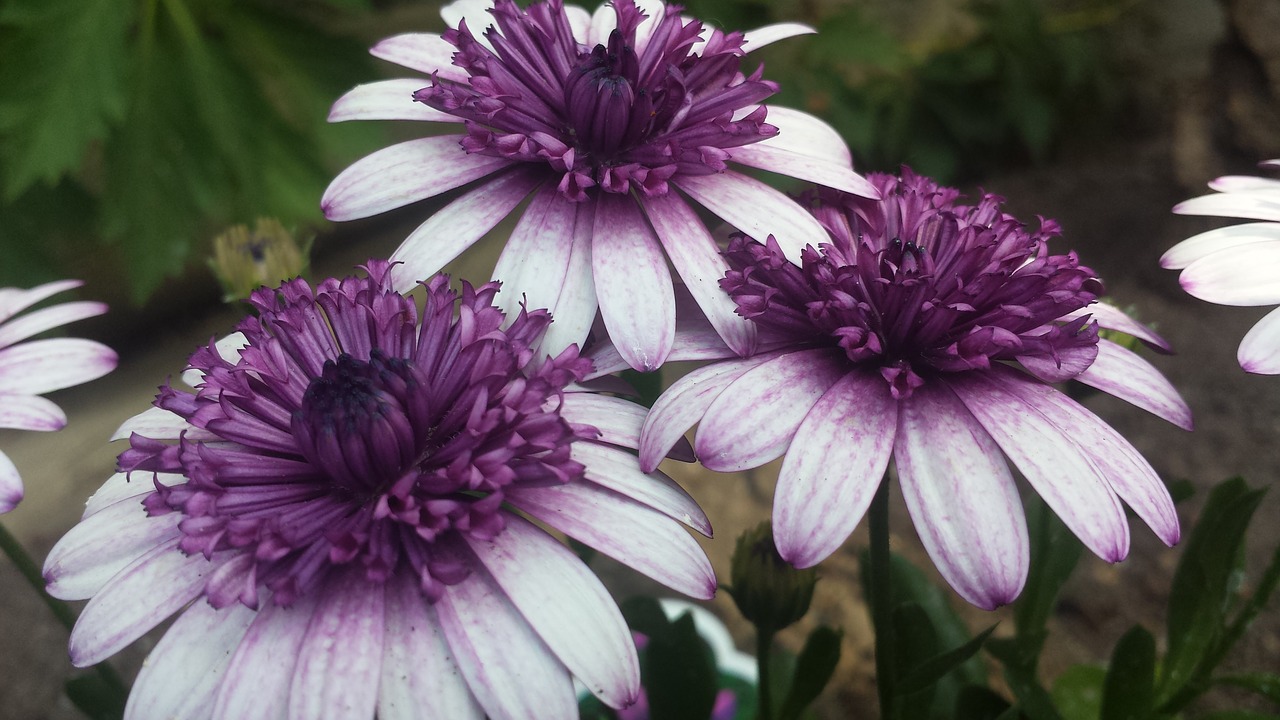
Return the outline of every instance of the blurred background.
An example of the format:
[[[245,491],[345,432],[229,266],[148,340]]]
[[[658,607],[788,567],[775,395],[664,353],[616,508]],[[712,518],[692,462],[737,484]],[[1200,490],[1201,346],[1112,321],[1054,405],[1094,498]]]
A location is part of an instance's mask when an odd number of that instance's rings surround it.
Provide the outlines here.
[[[402,32],[443,30],[437,4],[386,0],[0,0],[0,286],[25,286],[60,277],[84,278],[82,297],[110,302],[113,311],[68,331],[108,342],[122,354],[121,369],[101,382],[55,394],[71,416],[71,427],[56,436],[0,432],[0,441],[24,474],[29,498],[3,522],[41,558],[78,516],[82,501],[111,471],[115,450],[104,442],[122,419],[145,408],[160,381],[177,373],[194,345],[226,332],[241,311],[221,304],[222,291],[208,266],[215,238],[234,226],[272,217],[303,245],[310,243],[316,275],[341,274],[367,257],[388,255],[412,227],[449,196],[364,221],[331,226],[320,217],[319,196],[336,172],[375,148],[423,134],[421,123],[325,123],[330,103],[355,84],[402,74],[366,54],[377,39]],[[748,29],[773,22],[804,21],[820,33],[778,43],[752,55],[783,88],[774,101],[822,116],[847,138],[859,171],[895,170],[903,163],[974,193],[980,187],[1009,197],[1012,211],[1032,223],[1037,213],[1063,222],[1064,243],[1100,272],[1119,305],[1133,305],[1173,341],[1181,356],[1154,360],[1191,402],[1199,429],[1192,437],[1105,397],[1089,404],[1140,448],[1162,474],[1204,487],[1237,473],[1259,486],[1280,475],[1280,380],[1245,376],[1234,362],[1234,347],[1262,310],[1210,306],[1185,296],[1156,259],[1172,243],[1222,222],[1169,215],[1172,204],[1207,191],[1203,183],[1224,173],[1254,173],[1257,161],[1280,156],[1280,0],[689,0],[687,12],[721,28]],[[1066,595],[1045,671],[1049,678],[1072,663],[1101,662],[1121,632],[1136,620],[1158,629],[1175,555],[1135,526],[1133,557],[1117,567],[1088,559]],[[0,718],[77,717],[63,697],[66,637],[5,561],[0,565]],[[819,715],[823,717],[875,717],[870,638],[851,549],[825,564],[814,619],[846,628],[844,660]],[[669,469],[709,509],[720,541],[707,546],[716,568],[724,573],[736,533],[767,517],[774,467],[745,478],[710,476],[695,467]],[[1272,667],[1280,653],[1280,622],[1271,616],[1245,643],[1241,666]],[[450,270],[474,280],[487,279],[501,237],[484,241]],[[894,520],[894,547],[928,566],[900,505]],[[1280,541],[1280,523],[1258,521],[1253,544],[1260,556]],[[146,654],[145,640],[118,661],[126,671]],[[653,589],[618,576],[610,581],[619,592]],[[1280,508],[1272,496],[1259,515],[1275,519]],[[993,615],[972,611],[973,627],[990,625]],[[1182,507],[1184,521],[1195,514],[1195,498]],[[734,626],[743,648],[751,636]]]

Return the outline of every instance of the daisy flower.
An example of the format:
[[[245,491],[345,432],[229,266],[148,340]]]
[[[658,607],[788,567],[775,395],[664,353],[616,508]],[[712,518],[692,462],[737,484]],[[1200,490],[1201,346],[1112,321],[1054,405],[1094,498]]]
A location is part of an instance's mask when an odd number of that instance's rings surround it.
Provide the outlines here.
[[[681,16],[679,6],[619,0],[591,12],[553,0],[518,7],[512,0],[460,0],[441,9],[449,31],[398,35],[375,45],[373,55],[427,75],[360,85],[334,103],[330,121],[384,119],[456,124],[453,132],[400,143],[363,158],[334,178],[321,203],[329,220],[360,219],[471,184],[469,189],[413,231],[391,258],[404,264],[392,273],[398,290],[444,266],[529,199],[494,271],[508,289],[502,306],[511,314],[524,296],[532,307],[546,307],[557,319],[545,342],[550,353],[584,340],[598,312],[631,368],[653,370],[669,355],[675,330],[675,302],[669,262],[727,345],[743,355],[754,348],[754,331],[716,284],[728,268],[694,207],[698,204],[740,230],[763,237],[768,231],[795,251],[824,237],[821,226],[791,199],[734,167],[758,168],[869,196],[875,190],[851,169],[849,150],[828,125],[804,113],[759,104],[778,90],[758,69],[745,77],[738,67],[745,54],[780,39],[813,31],[800,24],[780,24],[745,33],[725,32]]]
[[[1122,500],[1169,545],[1179,541],[1179,524],[1168,492],[1147,461],[1111,427],[1051,385],[1072,378],[1129,401],[1188,429],[1191,413],[1173,388],[1150,364],[1122,346],[1098,337],[1098,326],[1113,328],[1161,346],[1160,339],[1113,308],[1096,302],[1102,284],[1074,255],[1050,255],[1045,242],[1059,230],[1051,220],[1032,232],[1001,209],[1001,198],[987,195],[974,205],[960,205],[957,192],[904,170],[902,177],[871,175],[883,198],[880,202],[819,189],[807,198],[831,238],[818,248],[806,248],[800,266],[788,261],[777,242],[735,238],[726,254],[732,270],[722,282],[743,316],[759,324],[768,352],[708,365],[675,382],[655,404],[644,425],[640,448],[641,466],[653,468],[685,429],[700,421],[694,446],[702,465],[721,472],[753,468],[784,455],[772,511],[775,542],[782,557],[800,568],[815,565],[840,547],[863,516],[892,459],[920,539],[945,578],[967,601],[986,609],[1005,604],[1017,597],[1027,577],[1029,558],[1026,522],[1007,457],[1085,545],[1110,563],[1127,556],[1129,533]]]
[[[50,306],[18,317],[19,313],[50,297],[82,285],[80,281],[66,280],[40,285],[30,289],[0,288],[0,428],[40,431],[57,431],[66,425],[67,418],[59,406],[39,395],[94,380],[116,368],[117,355],[110,349],[94,341],[69,338],[56,338],[27,341],[31,337],[48,330],[104,313],[107,306],[98,302],[77,301]],[[21,501],[24,491],[18,470],[4,453],[0,451],[0,514],[9,512]]]
[[[716,586],[708,560],[680,523],[710,534],[699,507],[666,476],[640,472],[634,453],[644,408],[583,390],[577,383],[591,368],[574,347],[535,363],[550,317],[544,310],[521,311],[509,323],[494,303],[497,283],[453,291],[443,275],[428,280],[421,306],[391,289],[389,263],[369,262],[366,278],[329,279],[315,287],[297,279],[250,297],[259,316],[245,320],[228,340],[196,350],[186,376],[195,392],[163,386],[154,408],[126,422],[117,436],[129,438],[116,474],[90,499],[84,519],[55,546],[45,565],[45,577],[55,597],[89,600],[70,637],[70,656],[78,667],[101,662],[175,614],[179,615],[149,656],[132,689],[125,716],[132,718],[565,718],[575,713],[574,677],[611,707],[626,707],[639,693],[638,665],[631,636],[614,601],[587,567],[543,526],[565,533],[686,594],[708,599]]]
[[[1196,235],[1175,245],[1161,257],[1161,266],[1181,271],[1179,282],[1190,295],[1206,301],[1225,305],[1242,306],[1274,305],[1280,303],[1280,180],[1247,176],[1224,176],[1213,181],[1208,185],[1219,193],[1190,199],[1175,206],[1173,212],[1181,214],[1254,219],[1264,221],[1227,226]],[[1243,369],[1254,374],[1280,375],[1280,313],[1279,309],[1271,312],[1251,328],[1238,347],[1237,359]],[[1263,167],[1280,168],[1280,159],[1262,163]]]

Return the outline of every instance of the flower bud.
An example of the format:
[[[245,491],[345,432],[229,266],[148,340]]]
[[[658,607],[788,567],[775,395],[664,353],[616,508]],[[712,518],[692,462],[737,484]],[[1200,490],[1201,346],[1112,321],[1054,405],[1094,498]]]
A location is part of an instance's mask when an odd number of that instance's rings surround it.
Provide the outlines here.
[[[738,538],[731,564],[731,586],[729,591],[741,613],[759,629],[774,632],[782,629],[801,619],[808,612],[817,578],[816,570],[812,568],[800,570],[787,563],[777,552],[770,524],[766,522],[745,532]]]
[[[257,287],[274,286],[287,279],[299,276],[307,267],[310,242],[301,248],[290,232],[276,219],[263,218],[258,220],[252,232],[244,225],[234,226],[213,240],[213,256],[208,263],[224,290],[223,301],[230,302],[247,298]]]

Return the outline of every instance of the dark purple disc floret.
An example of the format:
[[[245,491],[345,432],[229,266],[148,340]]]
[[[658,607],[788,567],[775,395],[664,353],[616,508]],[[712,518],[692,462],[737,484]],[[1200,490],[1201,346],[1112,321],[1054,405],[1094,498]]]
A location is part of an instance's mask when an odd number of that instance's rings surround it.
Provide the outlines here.
[[[726,254],[733,269],[720,284],[736,301],[739,314],[795,343],[838,346],[852,363],[878,365],[895,398],[907,397],[930,374],[989,368],[993,361],[1017,361],[1040,378],[1058,382],[1085,370],[1097,355],[1097,325],[1086,316],[1060,323],[1054,321],[1095,301],[1103,289],[1093,270],[1080,264],[1075,254],[1049,255],[1046,241],[1060,233],[1056,223],[1044,219],[1035,233],[1001,210],[1001,198],[988,194],[973,206],[957,204],[958,192],[904,169],[902,176],[868,175],[884,199],[873,200],[822,188],[802,198],[829,233],[831,242],[804,249],[800,268],[788,261],[771,237],[765,244],[743,237],[733,240]]]
[[[167,486],[159,480],[144,504],[151,515],[182,512],[180,549],[189,554],[235,554],[208,577],[205,593],[217,608],[237,601],[256,608],[262,585],[271,591],[274,604],[289,605],[339,567],[358,566],[370,582],[384,582],[396,573],[413,572],[429,601],[466,576],[470,565],[458,534],[489,540],[504,530],[503,496],[508,489],[565,483],[583,476],[583,465],[570,458],[570,443],[598,435],[594,428],[570,423],[558,414],[562,390],[591,370],[574,347],[538,365],[533,349],[551,320],[545,311],[522,312],[504,329],[504,314],[493,305],[498,283],[452,291],[443,275],[428,281],[422,309],[390,288],[387,262],[369,262],[368,277],[326,281],[315,288],[298,279],[250,298],[259,315],[240,324],[245,343],[237,357],[226,358],[214,344],[196,351],[189,364],[203,375],[194,394],[164,386],[155,403],[195,426],[175,444],[135,434],[119,462],[122,470],[182,474],[189,482]]]

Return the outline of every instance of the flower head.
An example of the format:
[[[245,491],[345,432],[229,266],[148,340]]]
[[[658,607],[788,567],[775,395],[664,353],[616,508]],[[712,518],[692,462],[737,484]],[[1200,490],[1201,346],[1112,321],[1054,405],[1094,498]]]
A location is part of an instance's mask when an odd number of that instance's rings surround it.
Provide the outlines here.
[[[163,386],[153,409],[127,422],[118,435],[130,438],[117,475],[92,499],[85,519],[54,548],[45,567],[52,594],[91,600],[71,637],[71,657],[78,666],[99,662],[185,606],[139,677],[130,700],[134,717],[185,715],[191,707],[214,717],[240,717],[252,705],[267,715],[316,716],[320,707],[346,717],[563,717],[574,707],[573,675],[607,703],[621,708],[635,699],[640,679],[628,631],[608,593],[572,552],[524,516],[528,515],[687,593],[708,598],[715,587],[709,564],[675,518],[710,532],[698,506],[665,477],[640,473],[633,455],[616,446],[634,446],[644,409],[614,398],[594,395],[575,385],[591,368],[574,347],[540,359],[538,342],[551,320],[545,310],[521,311],[509,324],[494,303],[497,283],[453,291],[443,275],[430,279],[422,306],[390,289],[390,264],[371,261],[366,278],[329,279],[314,288],[298,279],[250,297],[259,316],[243,321],[229,342],[200,348],[189,359],[195,393]]]
[[[722,282],[744,315],[759,324],[767,353],[704,367],[674,384],[654,406],[642,433],[641,465],[655,466],[665,446],[700,418],[694,449],[705,467],[727,471],[755,467],[785,454],[775,497],[772,525],[781,557],[803,568],[817,564],[840,546],[863,515],[891,460],[923,544],[952,586],[969,601],[986,609],[1009,602],[1019,593],[1028,571],[1027,532],[1018,494],[1003,452],[1087,546],[1109,562],[1127,555],[1128,529],[1120,499],[1126,502],[1170,545],[1180,534],[1170,496],[1149,464],[1109,426],[1049,384],[1073,378],[1123,398],[1187,428],[1191,422],[1188,407],[1158,372],[1132,352],[1098,336],[1097,325],[1114,327],[1160,345],[1159,338],[1096,299],[1102,285],[1073,255],[1050,255],[1045,242],[1059,230],[1050,220],[1032,232],[1001,209],[1001,199],[987,194],[974,205],[961,204],[957,192],[904,170],[901,177],[871,176],[883,199],[875,201],[820,190],[806,198],[830,235],[828,243],[805,249],[799,266],[788,262],[776,243],[737,238],[726,253],[733,269]]]
[[[102,376],[116,368],[117,356],[112,350],[97,342],[70,338],[28,339],[42,332],[104,313],[107,307],[101,303],[82,301],[63,303],[18,316],[26,309],[54,295],[81,286],[81,281],[67,280],[44,284],[30,289],[0,288],[0,428],[40,431],[57,431],[66,425],[67,418],[59,406],[39,395],[87,382]],[[21,500],[25,491],[18,470],[4,453],[0,451],[0,514],[10,512]]]
[[[746,52],[811,29],[786,23],[744,34],[711,28],[658,1],[618,0],[591,13],[551,0],[519,8],[512,0],[460,0],[441,10],[451,29],[442,35],[408,34],[387,39],[372,49],[375,55],[427,74],[429,78],[392,80],[357,87],[335,103],[330,120],[403,119],[462,124],[462,133],[413,140],[378,152],[355,163],[332,182],[321,204],[334,221],[365,217],[480,181],[418,228],[392,257],[404,263],[396,283],[437,271],[491,229],[527,197],[533,196],[494,271],[513,292],[505,307],[512,310],[521,295],[558,317],[546,343],[553,352],[584,339],[598,311],[631,367],[647,370],[660,366],[672,348],[675,317],[670,261],[726,344],[744,355],[754,347],[754,327],[733,312],[733,305],[714,283],[728,269],[686,195],[740,229],[761,234],[771,228],[794,251],[823,237],[820,226],[788,197],[730,168],[736,163],[798,177],[855,193],[873,195],[875,190],[851,170],[848,149],[830,127],[803,113],[760,105],[778,89],[757,70],[746,76],[738,68]]]
[[[1197,197],[1179,204],[1172,210],[1178,214],[1249,218],[1264,221],[1229,226],[1201,233],[1175,245],[1162,256],[1161,263],[1164,268],[1181,270],[1180,283],[1189,294],[1212,303],[1245,306],[1272,305],[1280,303],[1280,180],[1245,176],[1228,176],[1215,179],[1209,186],[1219,194]],[[1274,310],[1251,328],[1238,347],[1237,359],[1246,372],[1271,375],[1280,374],[1280,310]],[[1280,168],[1280,160],[1270,160],[1262,166]]]

